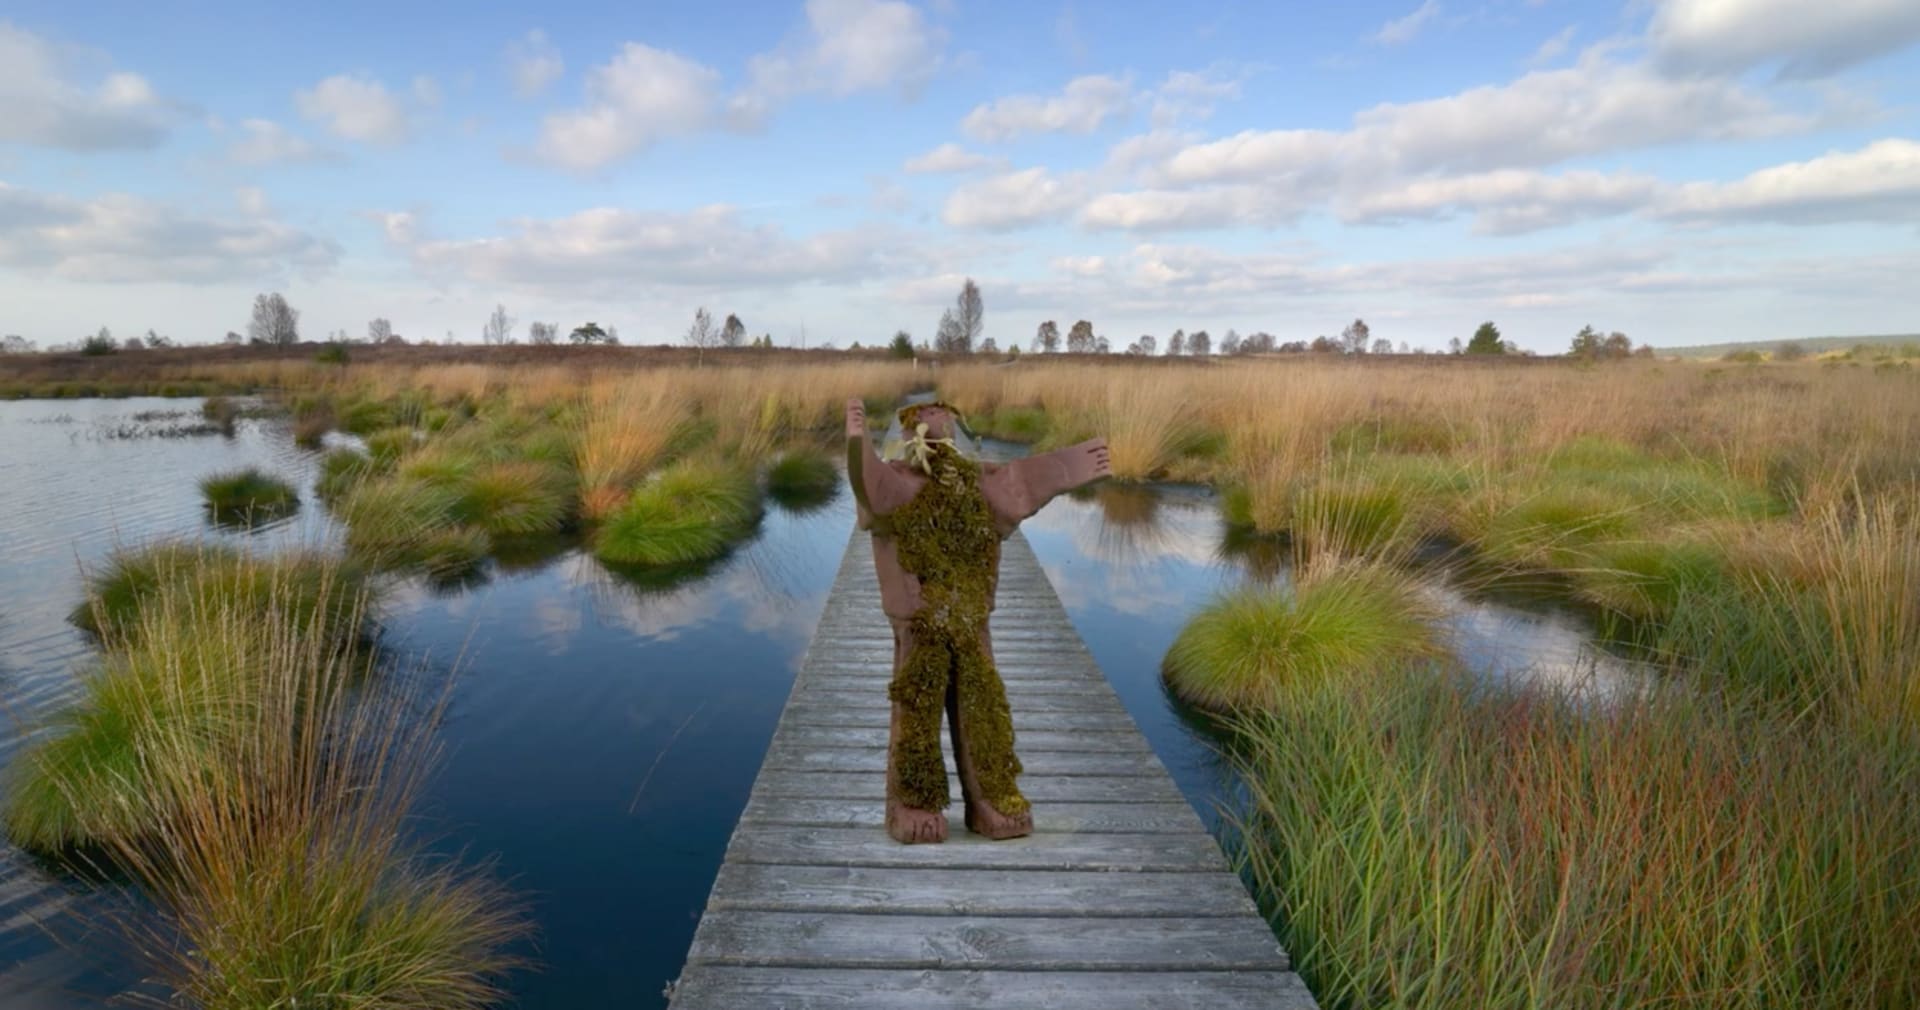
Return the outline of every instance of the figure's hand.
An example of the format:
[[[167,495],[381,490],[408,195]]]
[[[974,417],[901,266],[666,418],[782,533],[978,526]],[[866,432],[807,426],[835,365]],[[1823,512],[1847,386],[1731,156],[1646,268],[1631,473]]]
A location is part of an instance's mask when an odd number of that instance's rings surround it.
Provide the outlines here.
[[[846,413],[846,436],[851,439],[860,437],[865,434],[865,410],[863,402],[857,398],[852,398],[847,402]]]

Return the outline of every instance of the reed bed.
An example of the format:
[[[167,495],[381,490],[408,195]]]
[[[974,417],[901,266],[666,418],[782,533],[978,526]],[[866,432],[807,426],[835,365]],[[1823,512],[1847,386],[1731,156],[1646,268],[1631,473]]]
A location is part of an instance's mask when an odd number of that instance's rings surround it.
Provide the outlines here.
[[[319,556],[260,560],[231,550],[172,544],[123,554],[94,581],[105,651],[80,703],[12,767],[6,828],[17,843],[110,866],[140,884],[143,900],[126,904],[110,924],[128,930],[177,1004],[219,1010],[266,1007],[475,1008],[495,1005],[528,926],[508,894],[483,876],[425,856],[410,842],[409,807],[436,758],[435,732],[446,695],[432,677],[380,655],[366,638],[372,590],[352,567]]]
[[[1724,695],[1659,694],[1598,708],[1554,697],[1486,691],[1423,669],[1340,678],[1241,720],[1235,757],[1249,796],[1236,817],[1235,848],[1298,966],[1325,1007],[1483,1008],[1892,1008],[1912,1005],[1920,986],[1920,740],[1911,732],[1819,732],[1772,707]]]

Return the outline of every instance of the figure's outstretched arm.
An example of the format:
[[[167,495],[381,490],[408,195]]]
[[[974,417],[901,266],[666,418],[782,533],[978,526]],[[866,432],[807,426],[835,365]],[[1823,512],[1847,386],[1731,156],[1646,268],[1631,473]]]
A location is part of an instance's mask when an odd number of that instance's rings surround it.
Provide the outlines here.
[[[846,412],[847,462],[848,475],[861,513],[862,529],[870,525],[870,517],[889,514],[911,500],[918,488],[912,482],[885,464],[873,447],[866,429],[864,404],[857,398],[848,400]]]
[[[1106,439],[1097,438],[1059,450],[1010,462],[999,468],[983,482],[989,502],[1004,520],[1017,523],[1037,512],[1055,496],[1112,475]]]

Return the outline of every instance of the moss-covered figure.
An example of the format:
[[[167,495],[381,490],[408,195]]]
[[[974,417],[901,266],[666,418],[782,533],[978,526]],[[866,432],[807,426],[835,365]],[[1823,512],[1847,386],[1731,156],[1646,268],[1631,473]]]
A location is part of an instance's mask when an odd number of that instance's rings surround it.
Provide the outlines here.
[[[1103,439],[999,466],[975,464],[954,448],[955,413],[943,404],[915,405],[901,412],[907,439],[903,460],[884,462],[871,446],[860,401],[851,401],[847,411],[849,477],[858,501],[861,527],[873,530],[877,577],[895,640],[886,819],[890,835],[903,843],[944,841],[949,790],[939,739],[943,711],[951,727],[969,829],[995,839],[1017,837],[1032,832],[1031,808],[1020,792],[1010,709],[992,657],[988,620],[994,606],[1001,541],[1054,496],[1111,473]]]

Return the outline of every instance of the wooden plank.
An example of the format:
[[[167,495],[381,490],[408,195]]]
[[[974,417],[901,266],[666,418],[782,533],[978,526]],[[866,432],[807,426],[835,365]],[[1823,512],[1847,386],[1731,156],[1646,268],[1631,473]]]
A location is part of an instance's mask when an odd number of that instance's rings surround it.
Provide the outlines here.
[[[1056,971],[1186,969],[1272,969],[1281,956],[1269,931],[1241,919],[1191,918],[970,917],[714,910],[701,919],[688,960],[717,964],[830,966],[845,968],[971,968]]]
[[[708,908],[927,915],[1134,917],[1212,917],[1257,916],[1257,911],[1236,878],[1227,874],[1143,872],[1121,874],[1095,871],[953,869],[946,867],[893,868],[860,866],[814,866],[729,863],[721,869]]]
[[[1038,712],[1016,709],[1013,713],[1016,734],[1034,731],[1087,732],[1138,732],[1123,710],[1094,712],[1074,711]],[[879,727],[884,731],[889,721],[889,709],[872,707],[849,709],[817,705],[803,698],[790,702],[780,722],[781,727]]]
[[[832,828],[743,823],[737,828],[727,852],[728,862],[771,863],[800,865],[933,866],[956,868],[1095,870],[1129,872],[1156,870],[1180,872],[1226,870],[1225,860],[1211,838],[1202,834],[1075,834],[1036,835],[992,843],[960,828],[957,815],[948,841],[941,845],[900,845],[882,832],[861,828]]]
[[[1111,697],[1112,689],[1103,682],[1056,676],[1032,676],[1028,677],[1002,677],[1010,701],[1040,695],[1081,695],[1101,699]],[[878,690],[884,692],[892,677],[884,673],[851,674],[840,673],[831,675],[805,674],[808,691],[845,691],[868,692]]]
[[[1044,1007],[1054,1010],[1123,1010],[1136,1007],[1157,1010],[1313,1010],[1314,1000],[1297,974],[1280,970],[1085,972],[939,970],[889,970],[711,965],[682,980],[671,994],[675,1010],[733,1010],[752,1007],[777,1007],[783,1010],[967,1010]]]
[[[1153,776],[1047,776],[1022,777],[1019,784],[1024,795],[1036,805],[1049,802],[1093,802],[1120,803],[1185,801],[1165,775]],[[885,794],[884,769],[867,772],[816,772],[764,768],[754,788],[755,794],[772,797],[871,799],[878,802]],[[957,779],[951,782],[953,797],[960,796]]]
[[[1125,710],[1110,691],[1105,694],[1063,693],[1019,693],[1019,707],[1045,712],[1111,712],[1124,715]],[[890,709],[891,704],[883,690],[809,690],[801,703],[806,707],[837,707]],[[1016,693],[1009,689],[1010,702]]]
[[[1057,801],[1037,804],[1033,811],[1037,833],[1080,832],[1174,833],[1202,831],[1193,810],[1183,801],[1147,803],[1094,803]],[[884,802],[873,798],[843,799],[755,796],[750,799],[740,821],[744,822],[879,829],[884,826]]]
[[[1017,745],[1020,749],[1151,754],[1140,735],[1130,727],[1102,730],[1080,730],[1024,729],[1016,722]],[[773,738],[772,747],[792,746],[805,747],[886,747],[889,733],[884,723],[866,726],[829,726],[783,723]]]
[[[1162,767],[1151,752],[1107,753],[1076,751],[1064,752],[1019,746],[1015,745],[1026,777],[1065,776],[1151,776]],[[763,763],[763,768],[820,771],[857,771],[886,768],[886,751],[884,747],[860,748],[807,747],[780,744],[769,748]]]
[[[1035,804],[1035,834],[995,843],[966,832],[958,805],[947,812],[951,835],[944,845],[898,845],[882,830],[893,633],[879,612],[868,537],[854,535],[714,887],[682,975],[669,995],[676,1010],[713,1007],[972,1007],[983,1006],[1280,1008],[1304,1010],[1315,1005],[1240,882],[1145,740],[1073,629],[1024,540],[1012,537],[1003,552],[1002,607],[994,619],[996,660],[1007,686],[1023,765],[1022,790]],[[960,785],[947,749],[951,793],[957,804]]]

